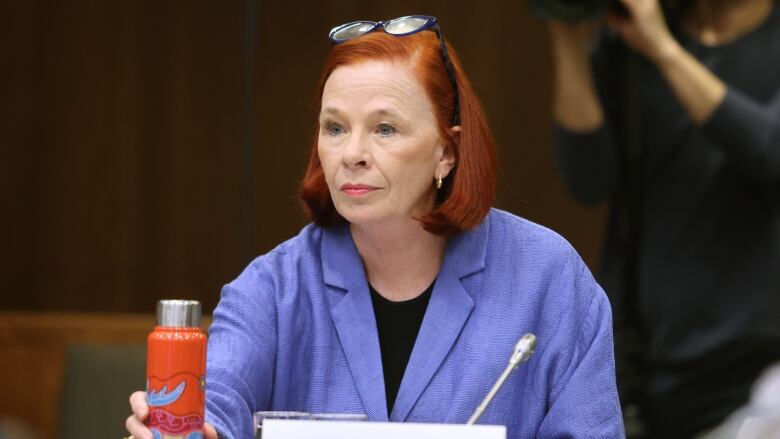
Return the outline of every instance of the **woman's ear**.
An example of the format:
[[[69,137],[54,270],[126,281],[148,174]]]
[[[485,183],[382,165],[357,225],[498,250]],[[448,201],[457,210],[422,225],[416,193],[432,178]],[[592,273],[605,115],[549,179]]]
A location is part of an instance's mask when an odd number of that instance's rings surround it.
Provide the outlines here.
[[[449,142],[446,142],[443,146],[443,151],[436,168],[436,174],[435,178],[446,178],[447,176],[455,166],[456,157],[454,148],[458,147],[460,139],[461,126],[454,126],[449,129]]]

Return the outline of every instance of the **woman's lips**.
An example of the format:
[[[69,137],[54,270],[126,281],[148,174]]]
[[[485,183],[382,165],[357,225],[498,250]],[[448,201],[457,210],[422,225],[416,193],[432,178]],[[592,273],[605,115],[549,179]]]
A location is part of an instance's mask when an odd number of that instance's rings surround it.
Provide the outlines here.
[[[341,190],[348,195],[353,196],[362,196],[371,193],[378,188],[368,185],[360,184],[353,184],[349,183],[341,186]]]

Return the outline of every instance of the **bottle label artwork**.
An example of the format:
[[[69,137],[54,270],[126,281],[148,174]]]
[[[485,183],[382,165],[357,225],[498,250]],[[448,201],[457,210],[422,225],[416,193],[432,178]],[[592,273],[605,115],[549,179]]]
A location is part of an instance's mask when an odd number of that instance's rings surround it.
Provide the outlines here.
[[[191,410],[195,407],[202,407],[204,399],[205,379],[190,373],[184,372],[165,378],[150,376],[147,383],[147,400],[150,408],[149,425],[155,439],[203,439],[202,435],[204,420],[202,414]]]

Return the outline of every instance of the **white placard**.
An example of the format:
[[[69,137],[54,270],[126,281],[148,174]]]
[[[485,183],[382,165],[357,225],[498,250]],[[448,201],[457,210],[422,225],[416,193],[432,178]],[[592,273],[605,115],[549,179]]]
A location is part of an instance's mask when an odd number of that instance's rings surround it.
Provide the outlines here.
[[[435,424],[407,423],[361,422],[291,420],[268,419],[263,421],[262,434],[262,439],[400,439],[506,439],[506,426],[486,425]]]

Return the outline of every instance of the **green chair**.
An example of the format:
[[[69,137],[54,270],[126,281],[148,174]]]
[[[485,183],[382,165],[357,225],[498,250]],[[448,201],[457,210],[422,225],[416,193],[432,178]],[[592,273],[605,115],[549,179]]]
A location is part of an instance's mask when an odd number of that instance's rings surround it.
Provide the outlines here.
[[[126,436],[125,421],[130,413],[128,398],[133,391],[145,389],[146,361],[146,347],[143,343],[139,345],[99,344],[75,344],[68,347],[67,356],[60,402],[59,439],[120,438]]]

